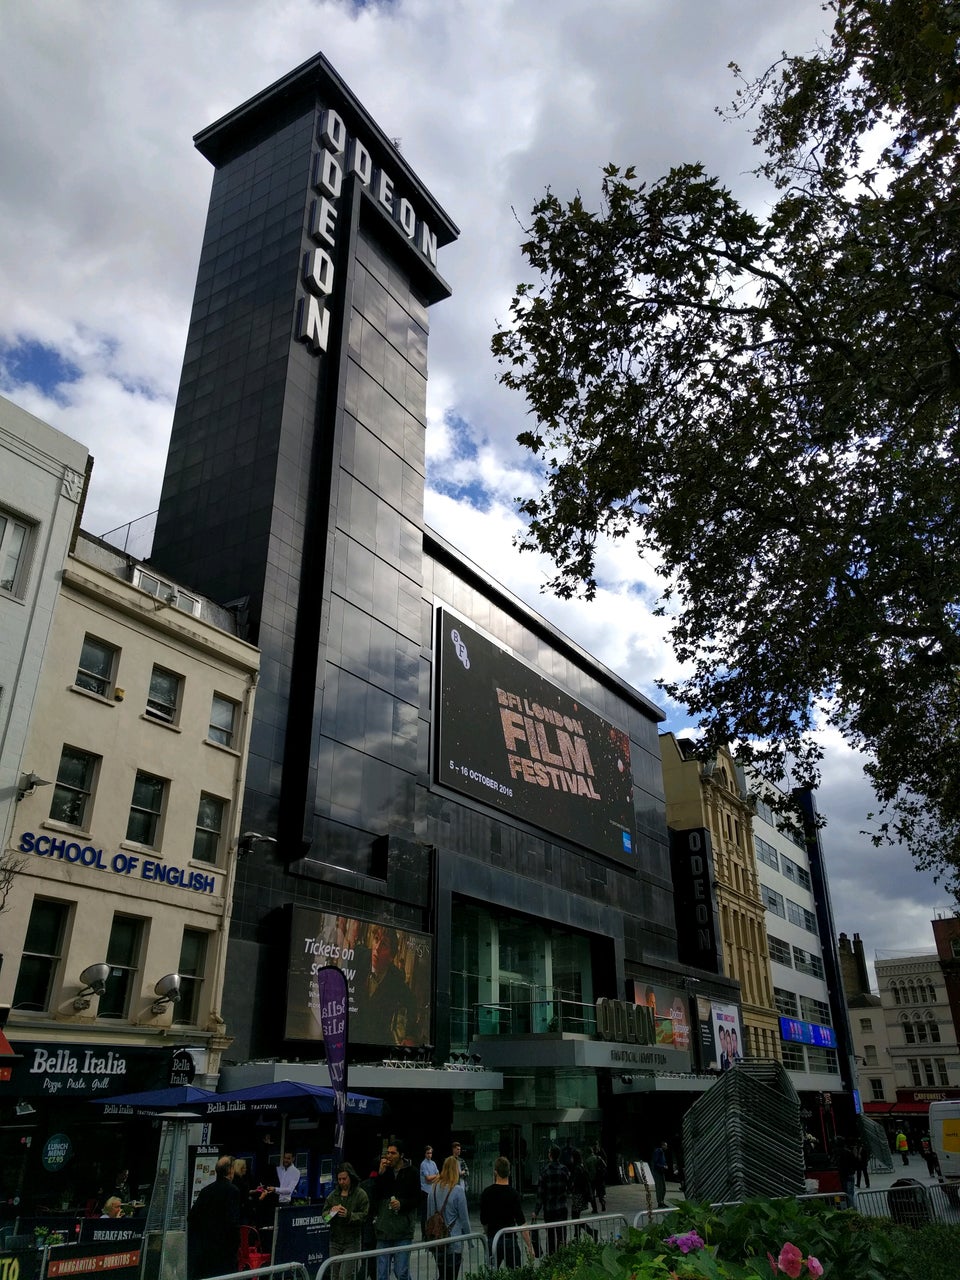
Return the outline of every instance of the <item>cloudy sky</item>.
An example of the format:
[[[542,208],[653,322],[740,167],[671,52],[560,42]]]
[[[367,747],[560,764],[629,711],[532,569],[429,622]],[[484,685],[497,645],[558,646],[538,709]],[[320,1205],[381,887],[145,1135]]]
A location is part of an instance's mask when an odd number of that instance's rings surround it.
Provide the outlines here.
[[[455,292],[431,314],[427,518],[431,525],[621,675],[662,704],[653,681],[675,673],[661,626],[651,615],[653,573],[622,546],[602,557],[603,588],[592,603],[553,601],[539,593],[549,567],[513,549],[516,497],[529,493],[536,478],[515,440],[525,421],[522,401],[499,387],[489,340],[525,270],[518,251],[521,221],[548,183],[564,198],[578,190],[595,207],[603,163],[633,164],[651,180],[675,164],[700,161],[761,210],[766,193],[748,174],[756,158],[744,128],[716,115],[734,94],[729,62],[758,74],[781,52],[809,50],[823,30],[820,0],[413,0],[360,4],[326,0],[35,0],[0,6],[0,242],[0,393],[87,445],[97,459],[84,527],[98,535],[157,507],[212,174],[191,136],[320,50],[327,56],[461,229],[460,242],[442,252],[440,268]],[[928,920],[950,905],[939,888],[898,850],[875,850],[861,833],[871,801],[858,760],[831,738],[821,797],[838,929],[862,934],[868,953],[933,949]],[[670,729],[688,728],[678,707],[668,707]]]

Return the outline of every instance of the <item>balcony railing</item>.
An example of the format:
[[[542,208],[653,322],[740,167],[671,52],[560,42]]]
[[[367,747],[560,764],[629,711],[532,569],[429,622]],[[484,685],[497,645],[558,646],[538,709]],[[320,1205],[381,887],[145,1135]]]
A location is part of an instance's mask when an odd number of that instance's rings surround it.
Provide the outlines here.
[[[462,1008],[452,1010],[453,1027],[461,1028],[465,1044],[476,1036],[551,1034],[570,1034],[591,1036],[596,1033],[596,1016],[593,1004],[560,998],[514,1001],[500,1001],[476,1004],[467,1009]]]

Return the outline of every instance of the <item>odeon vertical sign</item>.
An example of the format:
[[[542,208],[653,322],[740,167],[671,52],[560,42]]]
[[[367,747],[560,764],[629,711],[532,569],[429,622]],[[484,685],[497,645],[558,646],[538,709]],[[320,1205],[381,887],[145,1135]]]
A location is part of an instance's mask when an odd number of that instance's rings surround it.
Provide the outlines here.
[[[394,177],[384,168],[375,166],[370,152],[361,140],[349,135],[341,116],[331,108],[322,111],[318,136],[320,149],[313,158],[311,184],[314,195],[308,206],[306,231],[313,243],[302,259],[301,281],[304,292],[297,292],[296,335],[314,355],[327,351],[330,326],[329,300],[334,290],[336,270],[335,261],[339,238],[340,199],[345,177],[355,174],[374,200],[394,221],[400,230],[433,268],[437,268],[437,235],[425,221],[418,217],[410,199],[396,193]]]

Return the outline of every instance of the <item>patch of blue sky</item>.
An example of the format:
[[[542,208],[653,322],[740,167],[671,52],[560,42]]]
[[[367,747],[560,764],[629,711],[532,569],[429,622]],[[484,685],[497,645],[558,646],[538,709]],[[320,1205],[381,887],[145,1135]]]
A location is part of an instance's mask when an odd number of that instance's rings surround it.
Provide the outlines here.
[[[80,379],[81,369],[54,348],[33,340],[24,339],[15,344],[0,344],[0,382],[6,387],[10,388],[28,385],[38,389],[46,396],[60,403],[67,402],[61,387]]]
[[[480,511],[489,511],[495,496],[493,488],[487,485],[475,466],[479,458],[479,450],[468,422],[460,416],[448,412],[443,419],[448,432],[449,448],[442,458],[428,461],[427,482],[433,490],[458,502],[464,502]]]

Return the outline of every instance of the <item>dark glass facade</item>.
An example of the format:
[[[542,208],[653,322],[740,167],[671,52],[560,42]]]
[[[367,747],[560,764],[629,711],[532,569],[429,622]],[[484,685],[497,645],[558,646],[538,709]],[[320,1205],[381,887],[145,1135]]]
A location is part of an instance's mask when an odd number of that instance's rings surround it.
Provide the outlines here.
[[[625,998],[633,977],[661,975],[676,967],[676,938],[657,730],[658,710],[423,527],[428,305],[446,296],[446,286],[402,220],[412,210],[434,230],[441,249],[457,231],[322,58],[317,58],[198,136],[198,146],[217,166],[153,555],[157,566],[222,601],[238,601],[262,655],[242,828],[277,838],[276,846],[257,846],[239,863],[223,1014],[235,1041],[232,1057],[297,1055],[306,1049],[283,1039],[285,978],[290,954],[290,904],[431,935],[433,947],[433,1034],[439,1058],[477,1030],[483,980],[523,989],[522,921],[536,921],[551,955],[550,997]],[[435,783],[437,618],[440,607],[463,620],[628,737],[633,809],[631,857],[615,860]],[[375,180],[347,174],[339,197],[329,340],[319,354],[298,338],[295,302],[311,237],[312,177],[330,107],[396,184],[393,217]],[[513,938],[497,969],[466,957],[460,920],[477,921],[477,910],[497,913],[497,938]]]

